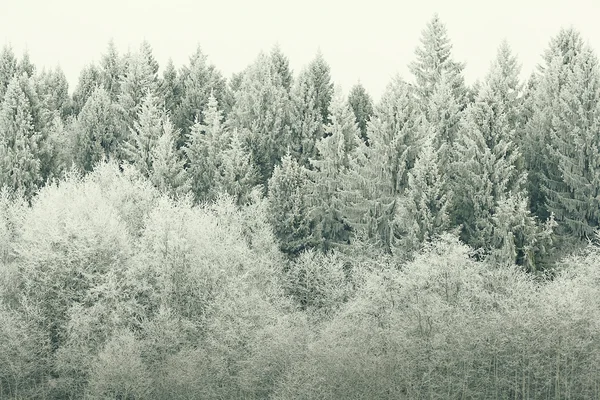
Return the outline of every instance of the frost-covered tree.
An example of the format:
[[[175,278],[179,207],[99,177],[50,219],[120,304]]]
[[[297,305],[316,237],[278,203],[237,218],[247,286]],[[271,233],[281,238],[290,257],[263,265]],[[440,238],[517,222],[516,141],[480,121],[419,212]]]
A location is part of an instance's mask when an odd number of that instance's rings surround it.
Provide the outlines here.
[[[534,182],[540,186],[531,188],[537,192],[535,198],[544,201],[544,207],[538,211],[540,216],[546,218],[550,212],[556,216],[561,232],[580,238],[592,237],[600,222],[600,200],[597,194],[600,189],[600,139],[597,133],[600,128],[600,73],[597,57],[589,47],[585,45],[579,33],[573,29],[563,29],[551,42],[544,56],[544,64],[538,81],[533,101],[533,114],[528,125],[528,166],[534,173]]]
[[[58,65],[56,68],[47,71],[43,70],[36,80],[36,88],[43,108],[51,113],[56,112],[64,119],[71,113],[71,100],[69,94],[68,82],[62,69]]]
[[[26,93],[22,88],[20,77],[14,77],[8,86],[0,112],[0,186],[6,186],[12,190],[21,192],[30,199],[42,182],[40,171],[40,150],[42,138],[40,133],[34,125],[33,108]]]
[[[158,106],[158,99],[152,92],[148,91],[146,95],[142,100],[141,107],[131,129],[127,140],[124,144],[123,151],[124,155],[145,177],[149,177],[152,173],[152,166],[151,153],[163,131],[163,124],[164,114]]]
[[[424,243],[430,241],[440,235],[450,227],[450,211],[452,199],[452,193],[447,191],[446,176],[440,169],[438,153],[434,147],[431,133],[427,138],[414,166],[408,173],[408,182],[405,192],[399,200],[395,220],[397,227],[393,241],[394,252],[404,256],[410,256],[412,252],[419,250]]]
[[[152,148],[150,154],[150,158],[152,169],[150,178],[154,185],[163,193],[169,193],[172,197],[182,196],[189,192],[190,188],[190,183],[187,171],[184,167],[186,161],[177,154],[175,146],[175,140],[176,136],[173,125],[170,121],[169,117],[165,116],[161,124],[161,134]]]
[[[345,200],[343,196],[344,182],[351,164],[350,159],[354,151],[360,144],[360,132],[353,113],[338,90],[330,106],[330,122],[326,128],[326,137],[321,138],[316,144],[317,152],[317,157],[310,160],[313,169],[310,174],[312,182],[309,186],[309,203],[311,207],[310,216],[315,222],[315,235],[319,240],[323,250],[327,251],[337,243],[348,243],[350,235],[351,227],[345,216]]]
[[[81,112],[88,99],[97,87],[103,87],[103,82],[102,73],[95,64],[87,64],[82,70],[79,76],[78,84],[75,88],[73,95],[73,113],[76,117]]]
[[[154,72],[154,68],[147,56],[141,50],[128,56],[127,66],[124,71],[120,81],[120,87],[119,102],[126,112],[131,124],[134,120],[142,104],[144,98],[150,91],[154,96],[158,91],[158,81],[157,73]]]
[[[28,50],[25,50],[21,58],[17,64],[17,73],[20,77],[22,74],[26,74],[29,79],[35,76],[36,69],[35,65],[31,62]]]
[[[123,64],[113,39],[111,39],[108,44],[106,53],[102,55],[100,63],[100,68],[103,86],[111,98],[112,101],[117,101],[121,91],[120,84],[121,77],[124,73]]]
[[[258,180],[258,174],[256,169],[252,162],[250,154],[245,147],[241,136],[235,128],[232,132],[227,134],[227,145],[221,153],[220,169],[215,176],[215,192],[219,194],[224,193],[231,195],[237,205],[241,205],[246,204],[250,200],[252,192]]]
[[[9,84],[14,76],[17,72],[17,60],[15,56],[11,46],[5,45],[0,53],[0,99],[3,99]]]
[[[282,158],[281,165],[276,166],[269,181],[268,201],[269,217],[275,234],[279,242],[281,251],[290,256],[296,256],[306,249],[314,247],[317,243],[312,234],[312,224],[309,215],[309,208],[307,194],[309,179],[309,171],[301,165],[289,153]]]
[[[358,123],[362,139],[366,142],[367,140],[367,125],[373,115],[374,109],[373,100],[362,84],[360,83],[354,85],[350,92],[348,100],[350,106],[355,116],[356,122]]]
[[[272,50],[270,54],[271,61],[274,74],[279,77],[283,86],[285,87],[288,92],[291,90],[293,79],[292,73],[289,66],[289,59],[285,55],[279,45],[275,45]]]
[[[183,149],[187,157],[188,172],[191,180],[192,192],[198,202],[215,200],[216,177],[222,169],[222,153],[225,148],[227,139],[223,124],[223,114],[219,107],[217,99],[211,94],[209,98],[206,110],[204,112],[204,124],[198,121],[193,125],[186,144]]]
[[[177,71],[173,63],[172,59],[169,59],[164,69],[162,78],[159,84],[159,93],[164,102],[164,107],[173,117],[181,100],[181,89]]]
[[[319,51],[314,59],[300,74],[292,91],[293,117],[291,144],[292,154],[306,167],[310,166],[309,160],[315,157],[316,153],[315,143],[324,136],[325,125],[328,121],[329,107],[333,94],[333,86],[330,75],[330,68]]]
[[[111,158],[119,160],[124,159],[122,145],[127,136],[127,127],[124,112],[119,105],[111,101],[110,97],[104,88],[97,87],[85,104],[77,119],[76,157],[79,165],[84,171],[91,171],[96,164],[105,158]]]
[[[446,76],[447,83],[452,94],[460,109],[464,108],[466,100],[466,90],[462,73],[465,64],[454,61],[452,54],[452,45],[448,35],[446,26],[440,19],[436,13],[422,32],[420,40],[420,45],[416,50],[416,60],[410,63],[409,67],[416,80],[417,95],[418,95],[422,106],[426,107],[429,100],[433,95],[442,77]]]
[[[239,90],[235,93],[236,101],[229,120],[231,126],[238,129],[243,138],[245,143],[249,150],[253,161],[259,173],[259,183],[266,184],[273,171],[274,166],[277,165],[286,150],[290,135],[290,102],[288,93],[278,75],[274,75],[271,58],[262,52],[255,62],[246,70]]]
[[[173,121],[176,127],[180,132],[181,136],[177,141],[177,147],[180,148],[184,145],[187,137],[196,121],[203,125],[205,121],[203,113],[207,106],[211,92],[217,101],[221,106],[225,104],[226,90],[226,83],[221,74],[214,65],[209,64],[207,57],[198,46],[195,53],[190,57],[189,66],[184,67],[179,76],[179,88],[181,91],[181,100],[177,109],[173,116]]]
[[[350,189],[351,195],[348,199],[349,216],[356,231],[362,231],[370,238],[389,250],[394,232],[394,216],[398,196],[402,194],[408,182],[408,171],[412,168],[419,153],[426,121],[414,97],[412,88],[399,78],[395,78],[388,86],[368,126],[368,137],[369,147],[365,147],[357,153],[356,163],[351,169]]]

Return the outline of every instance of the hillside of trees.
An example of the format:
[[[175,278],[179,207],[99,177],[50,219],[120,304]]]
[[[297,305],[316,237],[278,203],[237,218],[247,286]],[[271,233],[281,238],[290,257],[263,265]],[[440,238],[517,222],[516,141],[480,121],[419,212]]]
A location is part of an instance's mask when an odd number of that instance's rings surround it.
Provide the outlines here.
[[[18,57],[8,45],[0,51],[0,399],[600,399],[600,91],[600,66],[596,55],[575,28],[562,29],[549,40],[538,69],[523,83],[518,59],[506,41],[500,44],[487,74],[471,86],[464,82],[465,63],[455,60],[445,25],[436,14],[423,29],[407,79],[396,76],[376,102],[359,83],[346,93],[336,84],[322,53],[296,73],[278,45],[258,55],[251,66],[226,78],[199,47],[185,66],[159,65],[148,42],[122,55],[111,40],[98,62],[85,66],[73,91],[61,69],[37,69],[26,52]]]

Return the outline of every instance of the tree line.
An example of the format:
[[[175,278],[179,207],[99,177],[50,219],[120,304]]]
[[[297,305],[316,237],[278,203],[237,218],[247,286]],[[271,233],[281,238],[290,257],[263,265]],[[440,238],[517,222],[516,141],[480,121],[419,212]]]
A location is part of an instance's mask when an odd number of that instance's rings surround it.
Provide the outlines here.
[[[0,261],[0,398],[455,398],[598,398],[598,344],[594,341],[597,249],[594,244],[600,215],[600,71],[596,55],[574,28],[562,29],[549,42],[541,64],[525,83],[520,80],[520,65],[507,42],[501,43],[485,77],[470,86],[463,79],[464,63],[455,60],[445,25],[436,14],[426,25],[410,69],[413,80],[394,77],[377,103],[359,83],[346,94],[334,82],[321,52],[296,75],[279,46],[261,54],[244,70],[226,80],[199,47],[186,65],[176,68],[170,60],[161,71],[149,43],[122,55],[111,40],[99,63],[86,65],[71,96],[61,68],[38,71],[26,53],[18,60],[9,45],[0,52]]]

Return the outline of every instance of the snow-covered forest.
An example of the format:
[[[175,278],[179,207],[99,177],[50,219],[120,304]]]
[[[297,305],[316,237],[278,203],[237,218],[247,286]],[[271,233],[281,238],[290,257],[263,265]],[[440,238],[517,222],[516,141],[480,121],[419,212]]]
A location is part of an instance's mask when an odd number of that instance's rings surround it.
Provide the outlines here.
[[[508,42],[500,42],[487,74],[472,85],[464,83],[464,63],[455,59],[445,23],[436,14],[425,26],[410,66],[411,76],[393,78],[381,99],[374,99],[360,83],[344,93],[320,51],[302,70],[294,71],[278,45],[258,55],[249,67],[226,78],[199,46],[186,65],[159,65],[148,42],[122,55],[111,40],[100,57],[81,71],[77,86],[70,91],[62,69],[38,69],[26,54],[16,54],[8,44],[0,53],[0,399],[599,399],[600,391],[600,67],[597,56],[576,28],[564,28],[548,39],[541,65],[523,82],[519,62]]]

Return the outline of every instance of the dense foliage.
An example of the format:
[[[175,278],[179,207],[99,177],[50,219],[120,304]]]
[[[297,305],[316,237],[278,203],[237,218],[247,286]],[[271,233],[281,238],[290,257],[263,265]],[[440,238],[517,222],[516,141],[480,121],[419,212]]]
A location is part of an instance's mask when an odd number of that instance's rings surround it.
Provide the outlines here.
[[[519,80],[520,66],[507,43],[502,42],[485,78],[470,88],[462,75],[465,64],[455,60],[446,28],[437,15],[427,24],[410,68],[414,80],[395,77],[377,102],[359,82],[345,95],[335,83],[322,52],[295,76],[279,46],[259,55],[248,68],[226,80],[199,47],[180,70],[170,61],[161,72],[149,43],[122,55],[111,40],[99,63],[86,65],[71,95],[62,70],[37,70],[26,53],[18,59],[8,45],[0,53],[0,399],[70,399],[293,399],[600,398],[600,304],[599,240],[600,208],[600,63],[576,29],[562,29],[550,42],[539,68],[526,83]]]

